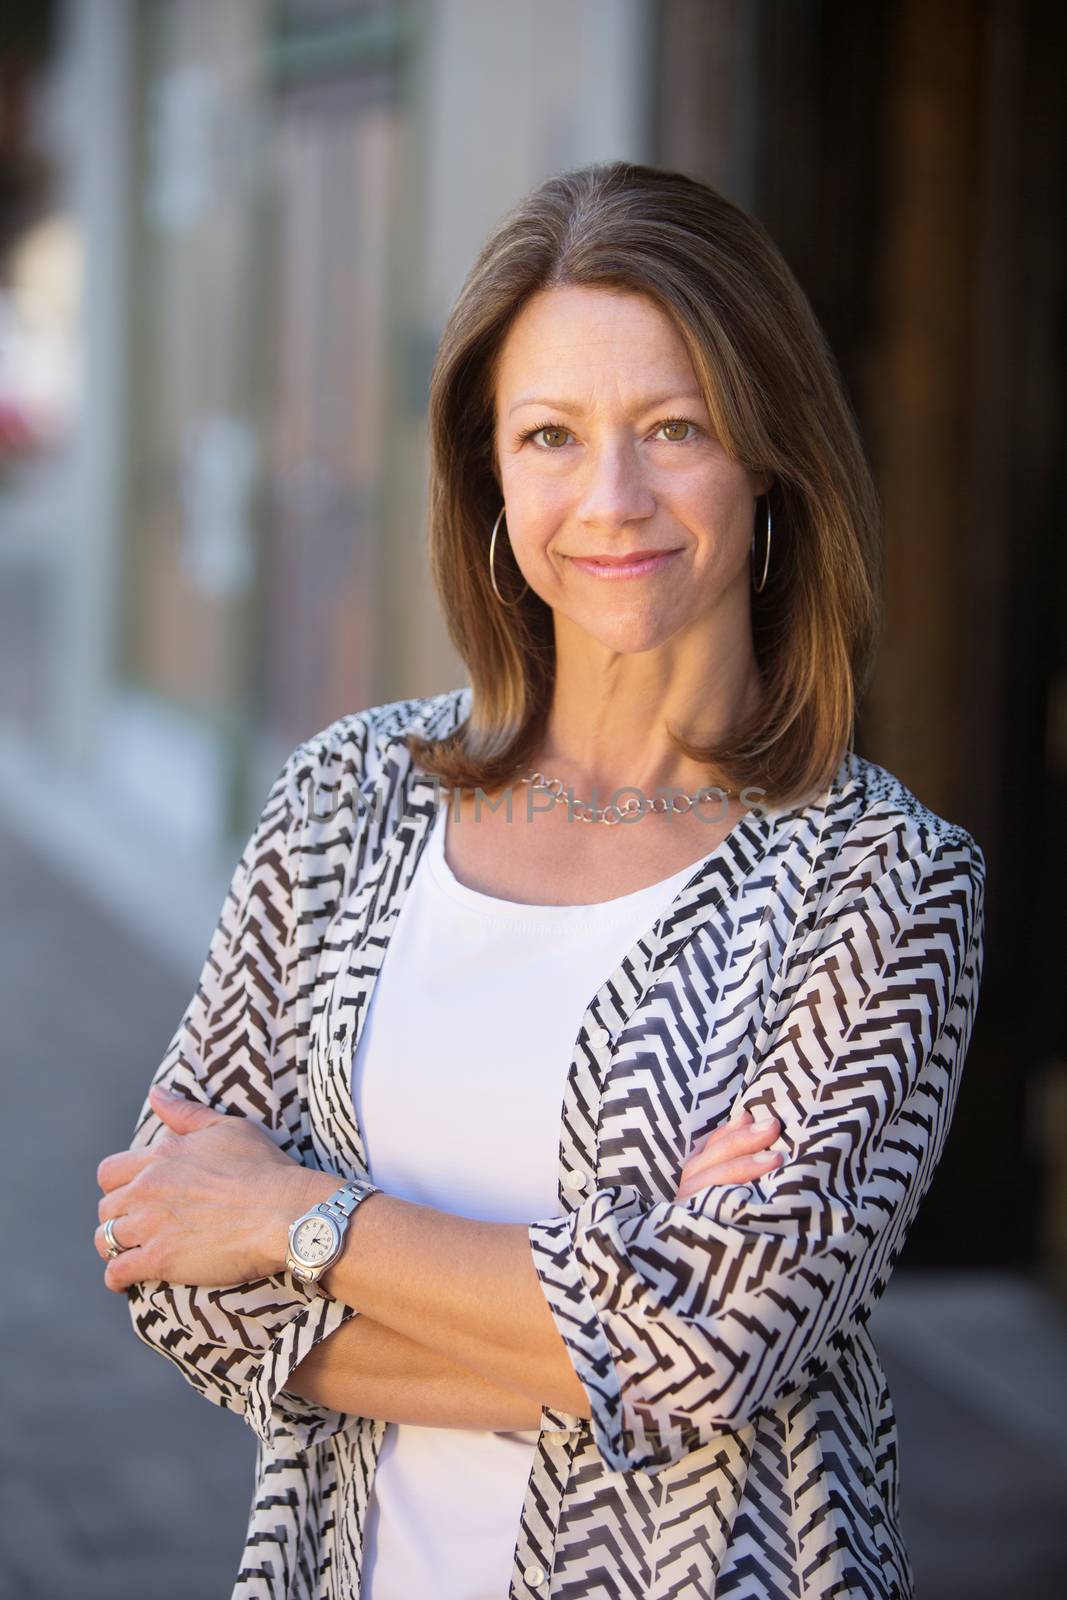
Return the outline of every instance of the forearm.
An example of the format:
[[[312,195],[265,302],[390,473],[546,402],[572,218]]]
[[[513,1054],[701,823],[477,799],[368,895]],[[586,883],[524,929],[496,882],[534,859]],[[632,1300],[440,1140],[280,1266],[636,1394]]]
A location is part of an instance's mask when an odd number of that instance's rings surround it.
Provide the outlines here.
[[[373,1320],[504,1389],[571,1414],[589,1416],[589,1402],[552,1317],[534,1267],[525,1224],[490,1223],[462,1217],[380,1192],[370,1195],[354,1214],[340,1258],[322,1274],[324,1289]],[[279,1215],[259,1247],[270,1272],[284,1259],[286,1221],[293,1211]],[[307,1205],[327,1199],[338,1183],[335,1174],[301,1173]]]
[[[494,1431],[536,1429],[540,1421],[540,1405],[528,1395],[515,1392],[361,1313],[320,1343],[291,1374],[285,1390],[311,1402],[354,1415],[426,1426],[485,1429]]]

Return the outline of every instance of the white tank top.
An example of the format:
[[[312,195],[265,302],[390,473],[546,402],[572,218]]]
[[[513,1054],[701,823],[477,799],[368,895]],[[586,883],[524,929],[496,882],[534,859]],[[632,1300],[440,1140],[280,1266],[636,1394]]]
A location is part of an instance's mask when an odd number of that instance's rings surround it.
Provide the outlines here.
[[[373,1180],[390,1194],[470,1218],[515,1223],[560,1215],[557,1188],[563,1091],[576,1037],[591,998],[701,863],[695,862],[650,887],[593,905],[547,906],[505,901],[473,890],[457,881],[443,854],[448,803],[442,802],[386,951],[353,1063],[352,1091]],[[509,1590],[519,1520],[538,1432],[429,1427],[389,1422],[382,1444],[369,1505],[360,1600],[500,1600]]]

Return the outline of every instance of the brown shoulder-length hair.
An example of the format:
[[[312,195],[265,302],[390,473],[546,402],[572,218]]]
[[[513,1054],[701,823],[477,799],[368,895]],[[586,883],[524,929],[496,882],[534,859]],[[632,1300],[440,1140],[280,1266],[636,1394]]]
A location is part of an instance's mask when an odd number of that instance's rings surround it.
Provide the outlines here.
[[[679,172],[615,161],[553,175],[503,217],[476,258],[444,328],[433,367],[429,402],[431,570],[450,636],[470,674],[470,715],[445,738],[406,737],[414,760],[449,788],[499,790],[530,762],[545,728],[554,683],[552,609],[530,588],[515,605],[501,605],[490,582],[487,550],[502,498],[495,448],[495,371],[507,329],[530,296],[558,285],[595,286],[646,295],[670,316],[684,339],[717,435],[731,455],[756,474],[771,474],[772,541],[765,587],[751,591],[753,643],[763,685],[759,703],[712,746],[692,744],[671,730],[678,748],[736,790],[758,785],[768,805],[793,804],[823,791],[853,742],[855,711],[871,674],[881,618],[881,517],[878,498],[839,370],[805,295],[762,224],[707,185]],[[498,585],[508,600],[520,593],[523,580],[506,539],[498,534],[494,565]],[[757,506],[759,570],[762,577],[764,508]]]

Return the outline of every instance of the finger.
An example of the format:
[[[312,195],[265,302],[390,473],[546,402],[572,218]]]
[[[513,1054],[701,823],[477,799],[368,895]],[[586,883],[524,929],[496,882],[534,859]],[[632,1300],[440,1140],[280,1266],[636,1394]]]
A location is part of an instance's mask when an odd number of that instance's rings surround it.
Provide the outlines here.
[[[762,1152],[757,1154],[739,1157],[697,1177],[685,1177],[679,1186],[677,1197],[681,1199],[707,1188],[718,1187],[754,1181],[781,1166],[784,1159],[780,1152]]]
[[[740,1126],[752,1123],[752,1113],[746,1109],[728,1122],[717,1127],[705,1138],[697,1149],[705,1149],[713,1143],[718,1141],[726,1134]]]
[[[121,1219],[114,1222],[113,1231],[116,1241],[124,1250],[133,1247],[139,1242],[137,1231],[130,1214],[124,1214]],[[100,1225],[93,1232],[93,1243],[98,1255],[105,1259],[109,1256],[104,1226]]]
[[[98,1202],[97,1212],[99,1223],[104,1224],[110,1219],[128,1214],[135,1199],[126,1184],[103,1194]],[[143,1195],[138,1195],[137,1199],[144,1199]]]
[[[169,1090],[158,1084],[152,1084],[149,1091],[151,1104],[162,1122],[177,1133],[187,1133],[211,1126],[227,1117],[227,1113],[214,1110],[202,1102]]]
[[[155,1157],[156,1151],[150,1147],[135,1150],[130,1149],[109,1155],[102,1159],[97,1168],[97,1181],[99,1186],[106,1191],[111,1191],[127,1184]]]
[[[158,1276],[147,1266],[148,1252],[142,1246],[123,1251],[107,1264],[104,1274],[105,1287],[115,1292],[120,1292],[134,1283]]]
[[[749,1154],[775,1141],[780,1135],[780,1125],[777,1120],[763,1118],[742,1126],[723,1129],[721,1137],[712,1145],[707,1144],[690,1156],[683,1170],[698,1171],[739,1156]]]

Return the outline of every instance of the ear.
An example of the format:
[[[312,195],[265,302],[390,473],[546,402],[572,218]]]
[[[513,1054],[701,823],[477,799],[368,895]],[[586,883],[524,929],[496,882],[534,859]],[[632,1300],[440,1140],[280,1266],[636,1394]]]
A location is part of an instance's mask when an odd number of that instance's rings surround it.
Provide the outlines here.
[[[754,493],[757,498],[766,495],[774,485],[775,480],[773,474],[769,473],[765,473],[754,477]]]
[[[187,1133],[208,1127],[225,1117],[225,1113],[216,1111],[200,1102],[169,1091],[158,1085],[151,1085],[149,1095],[154,1110],[167,1127],[178,1133]]]

